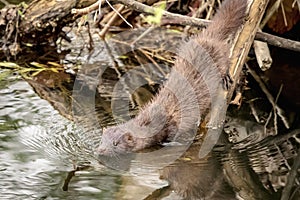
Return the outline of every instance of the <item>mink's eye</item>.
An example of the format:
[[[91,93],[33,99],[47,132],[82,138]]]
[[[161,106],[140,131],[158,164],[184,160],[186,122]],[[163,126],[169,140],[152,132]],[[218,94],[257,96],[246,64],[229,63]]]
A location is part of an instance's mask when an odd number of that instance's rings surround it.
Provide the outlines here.
[[[113,141],[113,146],[117,146],[118,144],[118,142],[117,141]]]

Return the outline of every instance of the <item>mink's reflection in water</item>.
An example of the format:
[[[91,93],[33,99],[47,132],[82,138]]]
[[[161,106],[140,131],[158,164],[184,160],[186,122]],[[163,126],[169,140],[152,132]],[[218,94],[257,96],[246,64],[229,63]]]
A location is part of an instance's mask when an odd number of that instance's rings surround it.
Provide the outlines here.
[[[236,199],[235,194],[232,188],[227,182],[222,170],[221,166],[216,157],[210,154],[204,159],[199,159],[198,155],[200,146],[196,144],[193,144],[186,153],[173,164],[168,166],[161,170],[161,178],[167,180],[170,185],[170,190],[175,191],[181,198],[186,199]]]

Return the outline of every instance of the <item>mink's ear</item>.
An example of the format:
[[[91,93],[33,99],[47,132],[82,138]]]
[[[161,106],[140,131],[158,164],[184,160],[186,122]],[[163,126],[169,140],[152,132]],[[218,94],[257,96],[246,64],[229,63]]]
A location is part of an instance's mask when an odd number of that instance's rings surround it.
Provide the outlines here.
[[[133,146],[134,144],[134,138],[131,133],[127,132],[123,135],[123,139],[128,145]]]

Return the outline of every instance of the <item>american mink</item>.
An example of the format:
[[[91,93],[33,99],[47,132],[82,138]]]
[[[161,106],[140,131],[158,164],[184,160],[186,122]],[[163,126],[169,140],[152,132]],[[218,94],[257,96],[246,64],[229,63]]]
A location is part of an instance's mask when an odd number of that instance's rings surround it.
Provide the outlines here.
[[[135,152],[163,142],[169,140],[179,138],[186,134],[186,138],[191,139],[187,132],[197,129],[201,118],[207,114],[218,87],[228,83],[228,77],[227,72],[230,65],[229,53],[230,49],[228,42],[230,38],[231,34],[235,33],[242,24],[245,16],[247,5],[247,0],[226,0],[213,18],[211,24],[204,30],[200,33],[190,38],[189,41],[182,43],[178,50],[178,56],[166,82],[155,97],[142,109],[136,117],[122,124],[107,128],[103,133],[101,141],[95,153],[99,155],[111,156],[117,153]]]

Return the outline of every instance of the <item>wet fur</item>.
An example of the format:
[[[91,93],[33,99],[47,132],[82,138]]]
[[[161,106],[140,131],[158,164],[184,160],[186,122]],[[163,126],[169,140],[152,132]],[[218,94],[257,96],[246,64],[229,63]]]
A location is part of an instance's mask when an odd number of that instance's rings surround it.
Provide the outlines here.
[[[180,47],[178,51],[178,56],[173,68],[169,75],[168,79],[158,93],[139,113],[136,117],[123,124],[108,128],[103,133],[101,142],[95,153],[99,155],[106,155],[111,156],[117,153],[134,152],[164,142],[162,141],[171,140],[194,129],[198,126],[200,118],[207,114],[217,89],[224,84],[223,80],[228,80],[227,75],[228,68],[230,65],[229,54],[230,50],[227,42],[231,34],[235,33],[242,23],[245,15],[247,5],[246,0],[226,0],[222,5],[220,9],[214,17],[211,24],[199,34],[192,37],[188,42],[184,42]]]

